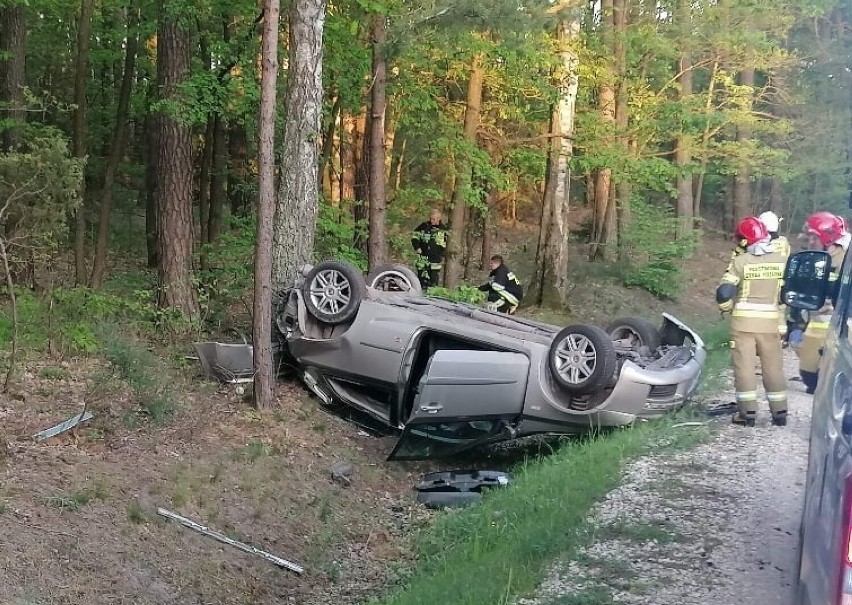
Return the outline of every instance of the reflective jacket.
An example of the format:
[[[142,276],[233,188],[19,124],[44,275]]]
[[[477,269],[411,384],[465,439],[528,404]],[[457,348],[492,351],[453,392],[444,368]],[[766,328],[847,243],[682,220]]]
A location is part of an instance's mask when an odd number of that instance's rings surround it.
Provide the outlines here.
[[[411,240],[412,246],[415,250],[420,250],[420,256],[426,259],[429,264],[431,269],[437,270],[441,268],[444,258],[447,236],[447,226],[441,222],[437,225],[433,225],[430,221],[426,221],[417,226],[414,232]]]
[[[508,303],[510,307],[515,307],[519,304],[523,297],[523,291],[520,282],[512,271],[508,269],[504,263],[489,273],[489,282],[479,287],[480,290],[488,293],[487,298],[488,302],[504,302]]]
[[[721,281],[722,284],[731,284],[737,286],[737,293],[734,300],[719,304],[722,311],[732,311],[731,331],[761,333],[777,333],[779,324],[779,309],[778,300],[784,272],[786,259],[780,252],[775,251],[759,256],[747,252],[740,254],[733,258]]]

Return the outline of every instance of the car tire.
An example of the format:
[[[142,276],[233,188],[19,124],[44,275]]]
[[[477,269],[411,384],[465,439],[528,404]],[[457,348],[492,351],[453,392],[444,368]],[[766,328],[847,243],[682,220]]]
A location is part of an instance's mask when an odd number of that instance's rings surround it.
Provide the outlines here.
[[[373,269],[368,275],[366,279],[367,286],[376,289],[384,291],[396,291],[405,292],[416,295],[422,294],[422,288],[418,276],[410,269],[404,265],[396,264],[386,264]]]
[[[323,261],[311,269],[306,276],[302,289],[304,304],[310,315],[322,322],[333,325],[345,323],[355,316],[366,293],[366,285],[362,274],[354,267],[346,263],[335,261]]]
[[[662,345],[662,335],[657,327],[649,321],[640,317],[624,317],[617,319],[610,323],[607,329],[612,340],[620,340],[630,338],[634,341],[636,349],[645,346],[652,352],[657,350]]]
[[[548,354],[548,364],[552,377],[565,392],[574,395],[582,395],[596,391],[607,385],[617,369],[617,358],[613,342],[609,334],[598,326],[582,325],[573,325],[562,329],[554,338]]]

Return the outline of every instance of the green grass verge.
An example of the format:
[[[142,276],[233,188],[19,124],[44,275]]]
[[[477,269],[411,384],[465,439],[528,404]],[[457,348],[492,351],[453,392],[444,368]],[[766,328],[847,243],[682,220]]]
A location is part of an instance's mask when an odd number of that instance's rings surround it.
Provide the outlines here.
[[[547,565],[558,557],[570,557],[591,540],[587,517],[594,504],[619,485],[624,467],[632,459],[649,452],[680,451],[696,446],[712,434],[710,429],[672,429],[673,424],[694,418],[691,411],[686,410],[666,418],[601,435],[568,442],[554,455],[527,463],[516,471],[515,479],[509,488],[491,492],[477,505],[467,509],[442,513],[415,538],[417,565],[401,588],[389,595],[369,602],[373,605],[457,605],[504,604],[535,589],[543,577]],[[701,331],[709,352],[705,368],[705,391],[718,391],[722,386],[721,372],[729,363],[727,322],[715,322]],[[559,603],[608,603],[595,593],[572,596]]]
[[[659,451],[661,441],[670,436],[671,426],[678,416],[568,443],[554,455],[528,464],[518,471],[511,487],[490,493],[476,506],[462,511],[443,513],[419,535],[416,542],[417,568],[407,585],[396,593],[371,603],[385,605],[414,605],[440,603],[444,605],[479,605],[483,603],[501,604],[510,602],[514,596],[532,591],[542,578],[546,565],[558,556],[571,556],[588,538],[585,529],[587,516],[592,506],[619,484],[623,468],[630,459],[650,451]],[[707,433],[686,431],[676,446],[685,447],[684,439],[697,444]]]

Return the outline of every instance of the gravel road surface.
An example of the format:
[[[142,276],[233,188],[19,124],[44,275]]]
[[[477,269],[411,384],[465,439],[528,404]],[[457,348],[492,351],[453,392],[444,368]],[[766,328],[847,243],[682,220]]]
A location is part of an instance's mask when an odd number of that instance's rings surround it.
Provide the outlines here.
[[[772,427],[767,409],[759,414],[757,427],[748,429],[731,425],[727,415],[718,420],[718,433],[707,443],[685,452],[639,458],[627,468],[622,484],[595,509],[590,519],[593,542],[572,560],[556,562],[534,597],[518,601],[519,605],[602,605],[613,603],[636,605],[785,605],[792,603],[796,569],[796,536],[800,520],[812,400],[800,382],[790,382],[790,419],[786,427]],[[796,376],[798,363],[789,351],[784,362],[788,377]],[[721,401],[733,401],[732,392],[721,395]],[[682,427],[674,430],[705,430],[693,427]]]

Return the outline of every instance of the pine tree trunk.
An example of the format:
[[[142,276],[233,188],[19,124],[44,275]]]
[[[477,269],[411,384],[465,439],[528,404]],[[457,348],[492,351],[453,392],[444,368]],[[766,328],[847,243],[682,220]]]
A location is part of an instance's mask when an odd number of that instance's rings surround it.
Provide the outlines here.
[[[155,114],[148,114],[145,119],[146,164],[145,168],[146,232],[147,266],[155,269],[158,265],[158,219],[157,188],[159,169],[159,142],[159,117]]]
[[[356,199],[355,186],[355,177],[357,170],[357,153],[358,145],[356,123],[356,118],[349,114],[343,114],[341,127],[342,131],[340,147],[340,198],[342,203],[345,200],[351,201]]]
[[[452,197],[452,206],[449,230],[447,241],[447,254],[444,279],[445,287],[452,289],[456,287],[461,267],[463,241],[465,225],[465,205],[464,196],[469,186],[471,167],[466,158],[457,159],[457,173],[455,186]],[[463,133],[465,140],[475,145],[479,124],[484,82],[483,55],[477,55],[473,61],[469,77]]]
[[[612,188],[612,170],[609,166],[598,169],[595,180],[595,198],[594,208],[595,218],[592,244],[590,254],[591,259],[601,258],[612,259],[615,238],[616,216],[615,209],[610,207],[615,197]],[[612,81],[612,74],[604,76],[604,81],[599,85],[598,96],[598,108],[605,128],[611,128],[615,121],[615,92]],[[605,48],[612,48],[614,23],[613,18],[614,4],[613,0],[601,0],[601,38]]]
[[[232,215],[237,216],[243,215],[248,212],[250,204],[247,188],[249,179],[248,164],[248,142],[245,127],[237,121],[229,125],[228,139],[228,155],[230,159],[230,170],[228,176],[228,193]]]
[[[626,38],[627,34],[627,0],[615,0],[613,10],[614,34],[613,46],[615,62],[615,69],[617,82],[615,100],[616,122],[618,126],[618,142],[623,157],[628,158],[631,154],[631,145],[628,131],[629,123],[627,56]],[[625,244],[625,234],[629,228],[631,219],[630,204],[631,187],[628,174],[622,174],[616,183],[615,200],[617,215],[617,236],[619,261],[627,262],[629,252]]]
[[[102,285],[106,266],[110,221],[113,199],[113,193],[117,172],[127,137],[129,112],[138,45],[138,35],[137,31],[139,15],[138,0],[135,0],[130,8],[127,27],[128,33],[123,70],[116,113],[116,126],[109,153],[100,200],[99,221],[91,281],[92,288],[98,288]]]
[[[198,299],[192,282],[193,224],[193,150],[191,129],[165,110],[159,116],[158,148],[159,152],[158,177],[156,192],[158,216],[158,261],[159,303],[161,307],[178,309],[191,319],[199,315]],[[190,35],[183,25],[175,20],[167,3],[161,0],[157,41],[158,60],[157,82],[161,100],[180,103],[180,87],[188,80],[190,63]]]
[[[211,180],[215,125],[215,114],[209,114],[205,128],[204,141],[200,158],[199,191],[199,242],[203,245],[209,243],[208,231],[209,225]],[[206,254],[202,253],[200,260],[202,269],[206,268]]]
[[[272,255],[275,203],[275,174],[274,157],[276,85],[278,69],[278,28],[280,17],[279,0],[265,0],[262,42],[261,93],[258,142],[259,150],[259,192],[257,212],[257,236],[255,258],[253,337],[254,386],[253,395],[255,405],[262,410],[271,407],[274,396],[274,376],[271,344],[272,338]]]
[[[321,188],[325,180],[325,175],[330,162],[334,147],[335,136],[341,110],[342,103],[340,93],[334,97],[329,123],[325,126],[322,142],[322,150],[318,170],[319,187]],[[333,180],[329,179],[329,184]]]
[[[15,5],[9,3],[0,10],[0,78],[2,78],[2,100],[6,108],[0,111],[0,116],[11,123],[2,134],[2,151],[7,152],[16,148],[20,145],[21,129],[25,119],[24,102],[26,35],[25,7],[23,3]]]
[[[292,0],[290,8],[290,35],[286,111],[284,135],[273,248],[273,296],[278,296],[283,289],[290,286],[300,267],[312,261],[318,204],[318,142],[320,134],[322,106],[322,48],[325,13],[325,0]]]
[[[693,232],[694,218],[693,175],[688,172],[691,159],[690,140],[689,136],[681,132],[675,141],[675,154],[674,159],[678,171],[676,179],[677,200],[676,205],[676,215],[678,219],[676,236],[680,239],[689,235]],[[676,20],[680,35],[680,44],[683,49],[677,65],[679,86],[678,97],[681,103],[686,103],[693,93],[692,55],[689,49],[691,29],[691,0],[678,0],[677,5]]]
[[[385,263],[387,258],[386,223],[386,203],[385,140],[386,88],[386,72],[387,64],[385,55],[386,27],[386,18],[382,15],[375,15],[372,22],[372,34],[373,38],[370,139],[369,212],[368,259],[370,268],[377,267]]]
[[[752,214],[751,193],[751,176],[747,167],[741,167],[738,171],[734,180],[733,195],[733,220],[737,221]],[[743,70],[740,74],[739,85],[753,87],[755,82],[755,69],[751,67]],[[737,141],[742,143],[752,138],[752,129],[749,125],[741,124],[737,129]]]
[[[354,247],[366,254],[368,247],[367,234],[363,227],[369,220],[369,158],[370,154],[369,135],[371,121],[370,112],[366,109],[356,120],[355,138],[353,143],[355,147],[354,182],[354,202],[352,208],[353,220],[357,227],[353,243]]]
[[[207,243],[214,244],[217,240],[221,232],[225,204],[227,196],[227,131],[224,117],[220,114],[216,114],[214,122],[210,192],[210,213],[207,231]]]
[[[74,86],[74,101],[72,147],[72,156],[83,159],[86,155],[86,138],[87,134],[86,113],[86,89],[92,19],[94,8],[94,0],[82,0],[77,30],[77,49]],[[80,285],[86,283],[87,275],[85,243],[86,229],[86,194],[85,187],[86,179],[82,178],[80,182],[80,196],[81,202],[76,212],[75,223],[74,255],[75,259],[75,284]]]

